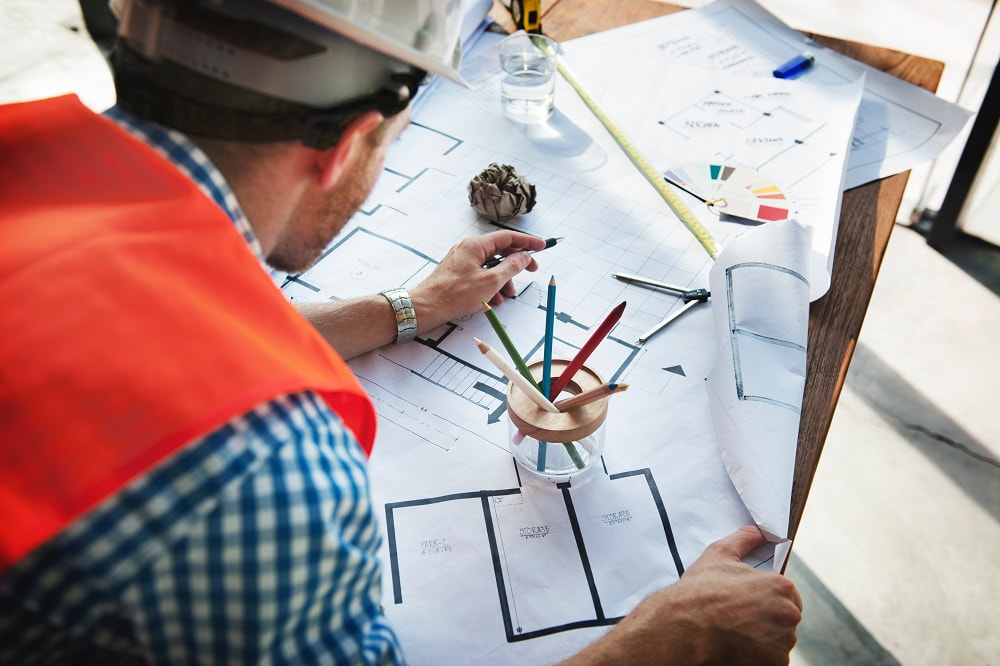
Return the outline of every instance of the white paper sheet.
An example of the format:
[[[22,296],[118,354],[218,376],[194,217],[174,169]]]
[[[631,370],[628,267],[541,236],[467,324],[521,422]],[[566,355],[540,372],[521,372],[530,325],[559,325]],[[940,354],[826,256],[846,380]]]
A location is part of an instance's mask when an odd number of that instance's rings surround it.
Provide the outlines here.
[[[809,281],[807,270],[811,230],[792,220],[765,225],[741,236],[727,247],[711,272],[710,279],[717,340],[722,344],[717,364],[707,383],[711,409],[725,466],[747,508],[760,528],[773,540],[786,539],[802,396],[805,382],[808,323]]]
[[[865,72],[865,91],[857,119],[844,187],[849,188],[883,177],[904,171],[935,157],[950,143],[968,120],[971,113],[920,88],[821,46],[781,22],[753,0],[718,0],[699,9],[684,11],[574,40],[574,48],[584,48],[616,56],[626,55],[638,61],[649,60],[664,64],[681,63],[746,75],[771,77],[774,68],[807,50],[815,56],[817,62],[798,80],[827,85],[840,85],[856,80],[861,72]],[[658,86],[667,83],[660,78]]]

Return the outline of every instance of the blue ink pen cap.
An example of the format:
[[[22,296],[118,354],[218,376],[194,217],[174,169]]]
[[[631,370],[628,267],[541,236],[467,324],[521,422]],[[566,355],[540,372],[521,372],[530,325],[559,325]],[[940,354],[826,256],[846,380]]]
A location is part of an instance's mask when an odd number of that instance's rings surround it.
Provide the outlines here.
[[[811,66],[815,62],[815,57],[808,51],[796,56],[773,71],[773,77],[786,79],[793,78]]]

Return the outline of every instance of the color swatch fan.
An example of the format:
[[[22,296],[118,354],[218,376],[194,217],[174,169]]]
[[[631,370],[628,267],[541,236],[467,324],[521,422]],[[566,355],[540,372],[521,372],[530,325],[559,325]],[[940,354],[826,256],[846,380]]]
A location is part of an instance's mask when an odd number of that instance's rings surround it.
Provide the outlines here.
[[[757,222],[765,222],[788,219],[792,203],[775,183],[755,170],[743,167],[706,163],[687,163],[664,172],[664,177],[667,181],[701,200],[718,213]]]

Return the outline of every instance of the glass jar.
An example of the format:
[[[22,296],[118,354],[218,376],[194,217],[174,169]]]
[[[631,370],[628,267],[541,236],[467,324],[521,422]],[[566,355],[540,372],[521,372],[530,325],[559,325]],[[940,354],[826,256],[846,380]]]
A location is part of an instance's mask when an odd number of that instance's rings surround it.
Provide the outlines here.
[[[609,397],[604,397],[566,412],[551,413],[542,409],[514,384],[509,382],[507,389],[508,441],[515,460],[525,470],[552,481],[565,481],[585,471],[601,458],[605,446],[605,428]],[[584,365],[574,375],[557,400],[600,386],[605,382],[597,372]],[[553,359],[551,372],[553,384],[569,363],[567,359]],[[540,380],[542,372],[542,361],[527,365],[533,376]]]

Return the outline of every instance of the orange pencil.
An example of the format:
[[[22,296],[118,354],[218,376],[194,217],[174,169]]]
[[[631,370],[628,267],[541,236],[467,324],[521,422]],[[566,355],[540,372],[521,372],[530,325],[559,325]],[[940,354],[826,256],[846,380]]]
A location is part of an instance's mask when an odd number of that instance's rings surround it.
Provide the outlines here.
[[[624,391],[628,389],[629,384],[608,383],[593,388],[568,398],[555,402],[554,405],[562,412],[577,408],[598,400]]]

